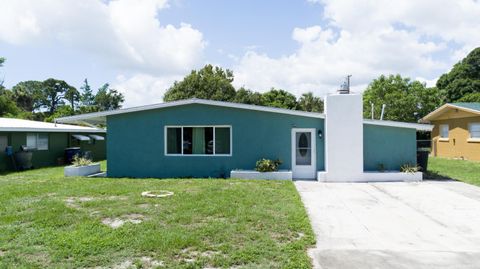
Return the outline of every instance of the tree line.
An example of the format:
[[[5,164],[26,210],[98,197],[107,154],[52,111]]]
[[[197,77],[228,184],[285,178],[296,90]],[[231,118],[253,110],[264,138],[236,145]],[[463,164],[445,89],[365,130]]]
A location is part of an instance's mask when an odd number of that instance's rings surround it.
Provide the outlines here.
[[[373,109],[373,117],[378,120],[383,105],[386,105],[384,120],[415,122],[446,102],[480,102],[480,48],[476,48],[457,64],[447,73],[441,76],[434,87],[427,87],[425,83],[398,75],[382,75],[371,82],[363,93],[364,118],[371,118]],[[0,80],[0,116],[9,116],[51,121],[55,117],[107,110],[117,109],[121,107],[124,101],[124,95],[104,84],[94,95],[86,78],[80,91],[61,80],[49,79],[43,81],[22,81],[10,89],[5,89]],[[194,98],[224,101],[289,109],[316,112],[323,112],[324,104],[322,99],[311,92],[304,93],[298,99],[286,90],[272,88],[268,91],[263,93],[244,88],[235,89],[233,85],[234,76],[232,70],[206,65],[198,70],[193,70],[181,80],[175,82],[166,92],[163,98],[165,102]],[[0,68],[6,59],[0,57]]]
[[[363,94],[364,118],[370,118],[379,119],[383,105],[385,105],[385,111],[383,119],[397,121],[416,122],[438,107],[447,102],[480,102],[480,48],[476,48],[457,64],[448,73],[441,75],[434,87],[427,87],[425,83],[398,75],[382,75],[372,81],[367,87]],[[236,90],[232,84],[234,77],[232,71],[207,65],[198,71],[194,70],[182,80],[176,82],[167,91],[164,97],[165,102],[191,98],[198,98],[267,106],[307,111],[322,112],[324,105],[321,98],[314,96],[312,92],[308,92],[297,98],[285,90],[272,88],[269,92],[261,93],[243,88]]]
[[[0,81],[0,117],[11,117],[52,122],[55,118],[64,116],[116,109],[121,108],[124,101],[124,96],[116,90],[111,88],[107,82],[94,93],[86,78],[79,90],[65,81],[52,78],[42,81],[36,81],[32,80],[19,82],[10,89],[6,89],[3,85],[3,81]],[[5,58],[0,58],[0,68],[5,61]]]
[[[323,102],[320,97],[314,96],[312,92],[305,93],[297,99],[294,95],[285,90],[272,88],[268,91],[264,93],[256,92],[242,87],[236,90],[232,83],[234,79],[233,71],[227,69],[225,70],[219,67],[215,67],[211,65],[207,65],[199,70],[194,70],[181,81],[177,81],[168,89],[163,98],[165,102],[194,98],[223,101],[281,108],[314,112],[323,112]]]
[[[377,120],[380,115],[382,105],[385,104],[386,106],[384,119],[389,120],[411,122],[416,122],[438,107],[446,103],[465,102],[480,102],[480,47],[471,51],[466,57],[452,67],[450,71],[440,76],[436,83],[435,87],[428,87],[423,83],[403,77],[399,75],[383,75],[372,81],[364,92],[364,118],[371,118],[371,109],[373,104],[374,111],[374,115]]]

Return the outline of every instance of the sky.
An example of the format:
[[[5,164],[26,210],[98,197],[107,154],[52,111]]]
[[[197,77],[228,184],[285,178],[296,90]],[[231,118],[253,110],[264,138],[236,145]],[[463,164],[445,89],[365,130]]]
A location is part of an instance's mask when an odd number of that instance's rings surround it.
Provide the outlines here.
[[[433,86],[440,75],[450,70],[452,66],[480,44],[480,0],[407,0],[399,1],[359,0],[355,1],[339,0],[244,0],[240,1],[196,0],[0,0],[0,56],[7,59],[0,71],[0,77],[8,88],[24,80],[44,80],[51,77],[63,80],[79,89],[86,77],[95,90],[107,82],[126,96],[125,107],[162,102],[163,95],[175,80],[180,80],[193,69],[198,69],[208,63],[231,69],[235,74],[234,86],[265,92],[272,87],[284,89],[298,96],[309,91],[319,96],[335,92],[343,82],[346,75],[351,75],[352,91],[361,93],[374,78],[384,74],[400,74]]]

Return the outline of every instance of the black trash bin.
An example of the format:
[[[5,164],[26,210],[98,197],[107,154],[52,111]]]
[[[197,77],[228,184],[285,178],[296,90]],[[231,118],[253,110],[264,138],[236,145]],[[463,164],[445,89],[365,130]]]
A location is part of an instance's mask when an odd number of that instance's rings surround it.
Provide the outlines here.
[[[24,170],[31,169],[33,168],[32,161],[33,152],[29,150],[26,146],[21,146],[19,151],[14,153],[14,155],[15,165],[16,169],[23,171]]]
[[[65,151],[65,160],[66,164],[71,164],[75,155],[79,155],[80,153],[80,147],[73,147],[69,148],[66,148]]]
[[[428,159],[429,153],[430,153],[428,149],[417,149],[417,165],[420,166],[420,171],[425,172],[427,171],[428,167]]]

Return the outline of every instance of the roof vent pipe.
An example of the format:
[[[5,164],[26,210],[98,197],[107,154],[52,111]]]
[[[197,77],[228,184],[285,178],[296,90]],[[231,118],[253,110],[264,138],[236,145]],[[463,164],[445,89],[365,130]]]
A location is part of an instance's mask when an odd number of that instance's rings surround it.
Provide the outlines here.
[[[371,104],[371,119],[374,120],[374,105],[372,101]]]
[[[383,104],[382,107],[381,113],[380,120],[383,120],[384,113],[386,105],[387,104]]]

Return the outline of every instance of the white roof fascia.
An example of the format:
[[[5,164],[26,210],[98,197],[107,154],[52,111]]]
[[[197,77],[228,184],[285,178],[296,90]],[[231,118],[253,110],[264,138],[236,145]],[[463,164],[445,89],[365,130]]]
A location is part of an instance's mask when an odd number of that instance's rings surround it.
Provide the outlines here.
[[[97,112],[79,115],[59,118],[55,120],[58,122],[76,122],[113,115],[143,111],[164,108],[172,107],[191,104],[200,104],[234,108],[260,111],[294,115],[317,118],[323,118],[326,116],[321,113],[300,111],[280,108],[244,104],[227,102],[198,99],[186,99],[188,100],[183,100],[164,103],[127,108],[111,111]]]
[[[81,129],[71,129],[61,128],[57,129],[51,128],[33,128],[25,127],[27,128],[13,127],[0,127],[0,132],[50,132],[54,133],[59,132],[67,132],[88,133],[106,133],[106,130],[102,129],[83,130]]]
[[[432,131],[433,127],[433,125],[427,124],[414,123],[402,122],[391,121],[381,120],[372,120],[364,119],[363,123],[365,124],[383,126],[393,127],[408,128],[415,129],[419,131]]]
[[[81,126],[43,122],[12,118],[0,118],[0,132],[70,132],[93,133],[103,133],[107,132],[104,129]]]

